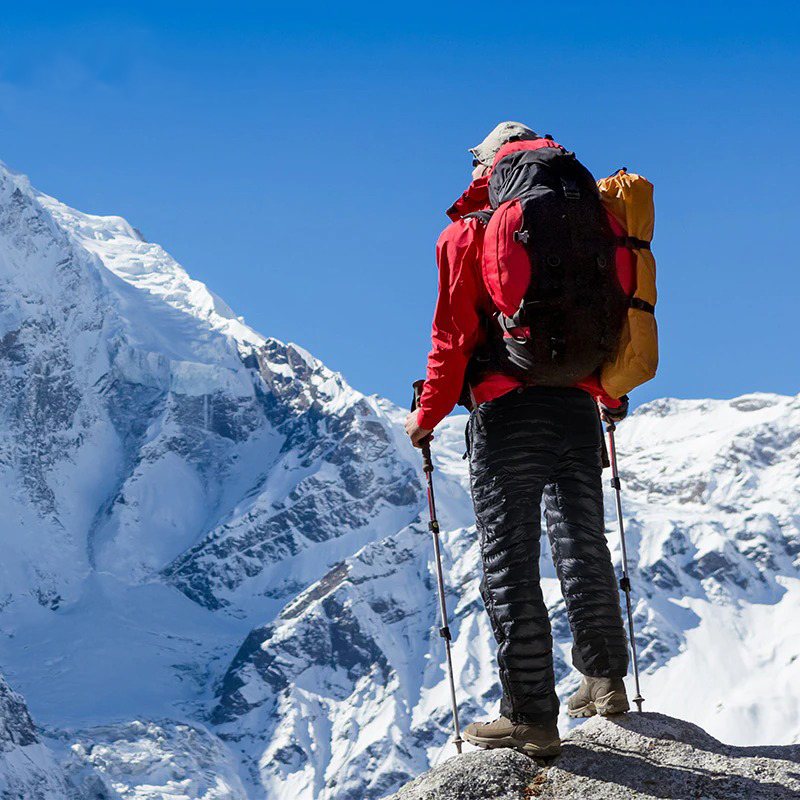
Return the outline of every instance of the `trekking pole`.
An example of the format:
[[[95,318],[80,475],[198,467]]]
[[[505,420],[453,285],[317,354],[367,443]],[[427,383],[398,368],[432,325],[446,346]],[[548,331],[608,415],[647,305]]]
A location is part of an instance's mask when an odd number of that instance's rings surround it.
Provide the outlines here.
[[[627,554],[621,500],[621,484],[618,471],[615,438],[614,434],[616,427],[613,421],[608,420],[606,425],[609,441],[609,453],[612,472],[611,484],[615,492],[617,521],[620,533],[622,556],[622,577],[619,583],[620,587],[625,593],[630,642],[633,664],[636,693],[634,700],[640,713],[644,699],[641,695],[637,654],[631,600],[631,586],[628,569]]]
[[[434,469],[431,456],[430,439],[428,438],[421,443],[423,467],[426,476],[427,488],[427,497],[430,517],[429,528],[432,534],[437,576],[439,606],[441,625],[438,633],[444,641],[451,699],[453,722],[455,734],[454,741],[458,754],[462,754],[462,741],[458,716],[458,711],[451,653],[451,635],[448,624],[439,535],[440,531],[436,513],[432,474]],[[414,392],[411,410],[416,411],[424,383],[423,379],[413,383]]]

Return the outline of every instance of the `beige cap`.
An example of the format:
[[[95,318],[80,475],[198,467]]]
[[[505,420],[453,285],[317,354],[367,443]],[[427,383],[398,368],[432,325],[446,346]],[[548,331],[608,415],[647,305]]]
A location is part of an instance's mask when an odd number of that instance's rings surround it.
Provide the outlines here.
[[[521,123],[512,121],[505,121],[496,126],[481,143],[469,150],[479,162],[488,166],[492,164],[495,156],[501,147],[509,141],[526,140],[541,138],[538,134],[528,127]]]

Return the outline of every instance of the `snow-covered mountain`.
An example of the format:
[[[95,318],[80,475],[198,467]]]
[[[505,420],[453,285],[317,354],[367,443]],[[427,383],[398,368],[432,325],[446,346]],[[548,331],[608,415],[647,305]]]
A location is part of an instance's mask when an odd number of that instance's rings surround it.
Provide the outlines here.
[[[16,643],[4,658],[9,676],[37,708],[35,685],[47,687],[46,704],[37,717],[60,723],[66,710],[75,721],[105,722],[108,712],[120,713],[117,680],[124,675],[133,704],[122,713],[164,713],[164,701],[193,699],[206,684],[209,659],[235,648],[254,622],[276,613],[291,597],[365,543],[395,531],[418,516],[420,481],[407,458],[402,457],[385,404],[357,393],[300,348],[264,338],[247,328],[220,300],[191,278],[158,246],[150,243],[121,219],[83,215],[32,189],[25,178],[4,171],[0,175],[0,502],[3,552],[0,629]]]
[[[385,797],[446,753],[448,710],[418,458],[402,434],[402,411],[384,400],[359,394],[300,347],[260,336],[164,252],[120,218],[84,215],[33,189],[26,178],[0,167],[0,614],[0,670],[25,698],[39,730],[24,722],[32,741],[12,747],[41,747],[36,763],[77,797],[333,799]],[[800,399],[756,394],[730,401],[658,401],[642,407],[620,427],[619,444],[637,599],[636,616],[647,707],[692,720],[731,744],[784,743],[800,740],[800,645],[795,618],[800,591]],[[493,713],[497,700],[491,634],[477,593],[478,559],[463,451],[463,417],[452,417],[436,438],[437,479],[461,709],[465,718]],[[569,630],[549,557],[543,556],[545,587],[554,622],[560,692],[576,684],[568,653]],[[607,524],[615,556],[619,546],[610,515]]]
[[[738,744],[800,742],[800,640],[797,635],[800,472],[800,399],[753,394],[733,401],[658,401],[642,407],[620,429],[618,440],[637,605],[635,617],[646,707],[695,721],[724,740]],[[450,719],[440,643],[435,634],[435,590],[428,537],[422,525],[412,525],[395,537],[368,545],[287,606],[274,621],[250,634],[220,686],[212,718],[221,734],[254,763],[270,797],[381,798],[402,774],[412,776],[444,757]],[[467,474],[459,458],[462,425],[452,419],[437,440],[439,486],[448,491],[441,515],[449,531],[444,537],[460,710],[466,720],[495,710],[497,697],[491,636],[478,593],[478,553],[475,529],[467,524]],[[551,559],[543,554],[541,567],[557,645],[556,672],[562,696],[575,689],[577,678],[569,659],[570,633]],[[610,496],[607,521],[614,557],[620,558]],[[345,631],[350,647],[341,648]]]

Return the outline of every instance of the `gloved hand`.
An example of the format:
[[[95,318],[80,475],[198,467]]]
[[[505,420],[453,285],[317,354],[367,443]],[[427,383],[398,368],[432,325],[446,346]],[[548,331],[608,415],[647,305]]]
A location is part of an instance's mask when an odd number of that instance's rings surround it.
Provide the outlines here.
[[[610,408],[601,403],[599,405],[602,420],[608,423],[610,422],[615,424],[620,422],[627,416],[629,408],[629,399],[627,395],[623,395],[620,399],[620,405],[616,408]]]

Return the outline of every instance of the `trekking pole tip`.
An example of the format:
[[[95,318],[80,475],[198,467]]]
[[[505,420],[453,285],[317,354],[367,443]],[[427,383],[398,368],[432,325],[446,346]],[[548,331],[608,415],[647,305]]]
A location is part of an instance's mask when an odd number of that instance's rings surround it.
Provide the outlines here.
[[[454,741],[455,747],[456,745],[457,752],[460,756],[462,753],[462,746],[463,740],[460,738],[456,738]]]
[[[634,698],[634,703],[636,704],[638,713],[642,713],[642,705],[644,701],[644,699],[640,694],[636,694],[638,695]]]

